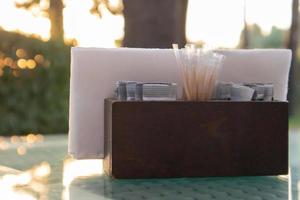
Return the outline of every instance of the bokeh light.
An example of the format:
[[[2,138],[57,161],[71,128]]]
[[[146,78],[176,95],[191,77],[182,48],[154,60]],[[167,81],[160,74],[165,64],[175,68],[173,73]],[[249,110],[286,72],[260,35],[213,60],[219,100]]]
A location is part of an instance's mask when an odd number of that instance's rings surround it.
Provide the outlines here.
[[[38,55],[35,55],[34,59],[38,64],[42,64],[44,61],[44,56],[40,54],[36,54]]]
[[[14,135],[12,136],[11,136],[10,140],[12,144],[16,144],[20,142],[20,138],[18,136]]]
[[[4,140],[5,141],[0,141],[0,150],[7,150],[9,146],[9,143],[8,142]]]
[[[17,149],[17,151],[18,155],[22,156],[26,154],[27,152],[27,151],[26,147],[22,146],[19,146]]]
[[[26,51],[23,49],[17,49],[16,54],[18,58],[25,58],[26,56]]]
[[[27,67],[30,69],[34,69],[36,66],[36,62],[32,59],[28,59],[26,63]]]
[[[9,57],[6,57],[4,60],[4,65],[8,66],[12,66],[13,64],[13,59]]]
[[[17,65],[22,69],[25,69],[27,64],[26,60],[24,59],[20,59],[17,61]]]

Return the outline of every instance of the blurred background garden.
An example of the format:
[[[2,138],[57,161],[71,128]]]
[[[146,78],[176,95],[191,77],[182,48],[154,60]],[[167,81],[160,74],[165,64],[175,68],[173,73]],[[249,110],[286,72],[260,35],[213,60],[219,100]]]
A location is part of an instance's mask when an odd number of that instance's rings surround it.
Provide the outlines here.
[[[30,133],[52,134],[68,132],[68,114],[70,63],[70,50],[72,46],[95,47],[120,47],[171,48],[171,43],[177,43],[182,46],[186,43],[195,43],[200,46],[206,44],[219,48],[291,48],[294,54],[290,76],[289,99],[291,103],[290,116],[291,127],[296,128],[300,121],[300,104],[297,97],[300,92],[300,77],[299,69],[300,55],[297,51],[300,34],[298,27],[299,21],[298,0],[231,0],[225,1],[215,0],[84,0],[0,0],[0,135],[22,135]]]

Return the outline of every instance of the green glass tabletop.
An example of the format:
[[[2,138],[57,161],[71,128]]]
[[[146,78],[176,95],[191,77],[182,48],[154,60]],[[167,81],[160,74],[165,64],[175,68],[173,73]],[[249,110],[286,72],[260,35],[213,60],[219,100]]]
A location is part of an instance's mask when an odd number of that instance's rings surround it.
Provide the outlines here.
[[[298,156],[300,151],[300,132],[295,131],[291,131],[290,136],[290,174],[285,176],[236,177],[196,178],[160,179],[120,180],[112,179],[102,174],[102,160],[73,160],[67,156],[67,135],[44,136],[31,134],[24,137],[20,137],[0,138],[0,199],[29,200],[61,199],[66,200],[109,199],[131,200],[140,199],[201,200],[219,199],[222,200],[281,200],[291,199],[300,200],[298,192],[300,188],[300,157]]]
[[[71,199],[77,199],[77,194],[75,190],[84,190],[96,196],[100,196],[105,199],[121,199],[125,200],[138,199],[163,199],[167,200],[178,199],[196,200],[197,199],[202,200],[220,199],[224,200],[229,199],[261,200],[266,199],[274,200],[281,199],[288,199],[288,185],[287,180],[281,179],[277,177],[247,177],[213,178],[189,178],[175,179],[131,180],[112,180],[106,177],[92,178],[87,182],[84,180],[78,180],[73,183],[70,189]]]

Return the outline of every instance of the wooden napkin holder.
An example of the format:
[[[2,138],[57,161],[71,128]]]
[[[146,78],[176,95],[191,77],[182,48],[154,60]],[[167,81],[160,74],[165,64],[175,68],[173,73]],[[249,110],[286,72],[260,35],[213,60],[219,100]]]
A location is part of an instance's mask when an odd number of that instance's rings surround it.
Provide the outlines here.
[[[188,177],[235,176],[279,175],[288,173],[288,103],[276,101],[270,102],[239,102],[221,101],[199,102],[179,101],[155,102],[121,101],[105,99],[105,148],[104,171],[110,176],[117,178],[155,178]]]

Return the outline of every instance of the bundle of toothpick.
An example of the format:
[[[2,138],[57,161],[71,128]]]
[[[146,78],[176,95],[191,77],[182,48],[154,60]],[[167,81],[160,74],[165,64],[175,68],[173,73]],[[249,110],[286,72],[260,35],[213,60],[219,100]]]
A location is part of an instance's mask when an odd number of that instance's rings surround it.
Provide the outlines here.
[[[185,100],[196,101],[206,101],[212,99],[213,92],[217,82],[217,79],[223,63],[224,57],[223,55],[216,53],[211,50],[207,50],[198,48],[191,44],[187,45],[182,49],[178,49],[178,44],[173,44],[173,47],[176,59],[179,69],[182,80],[183,88],[183,97]]]

